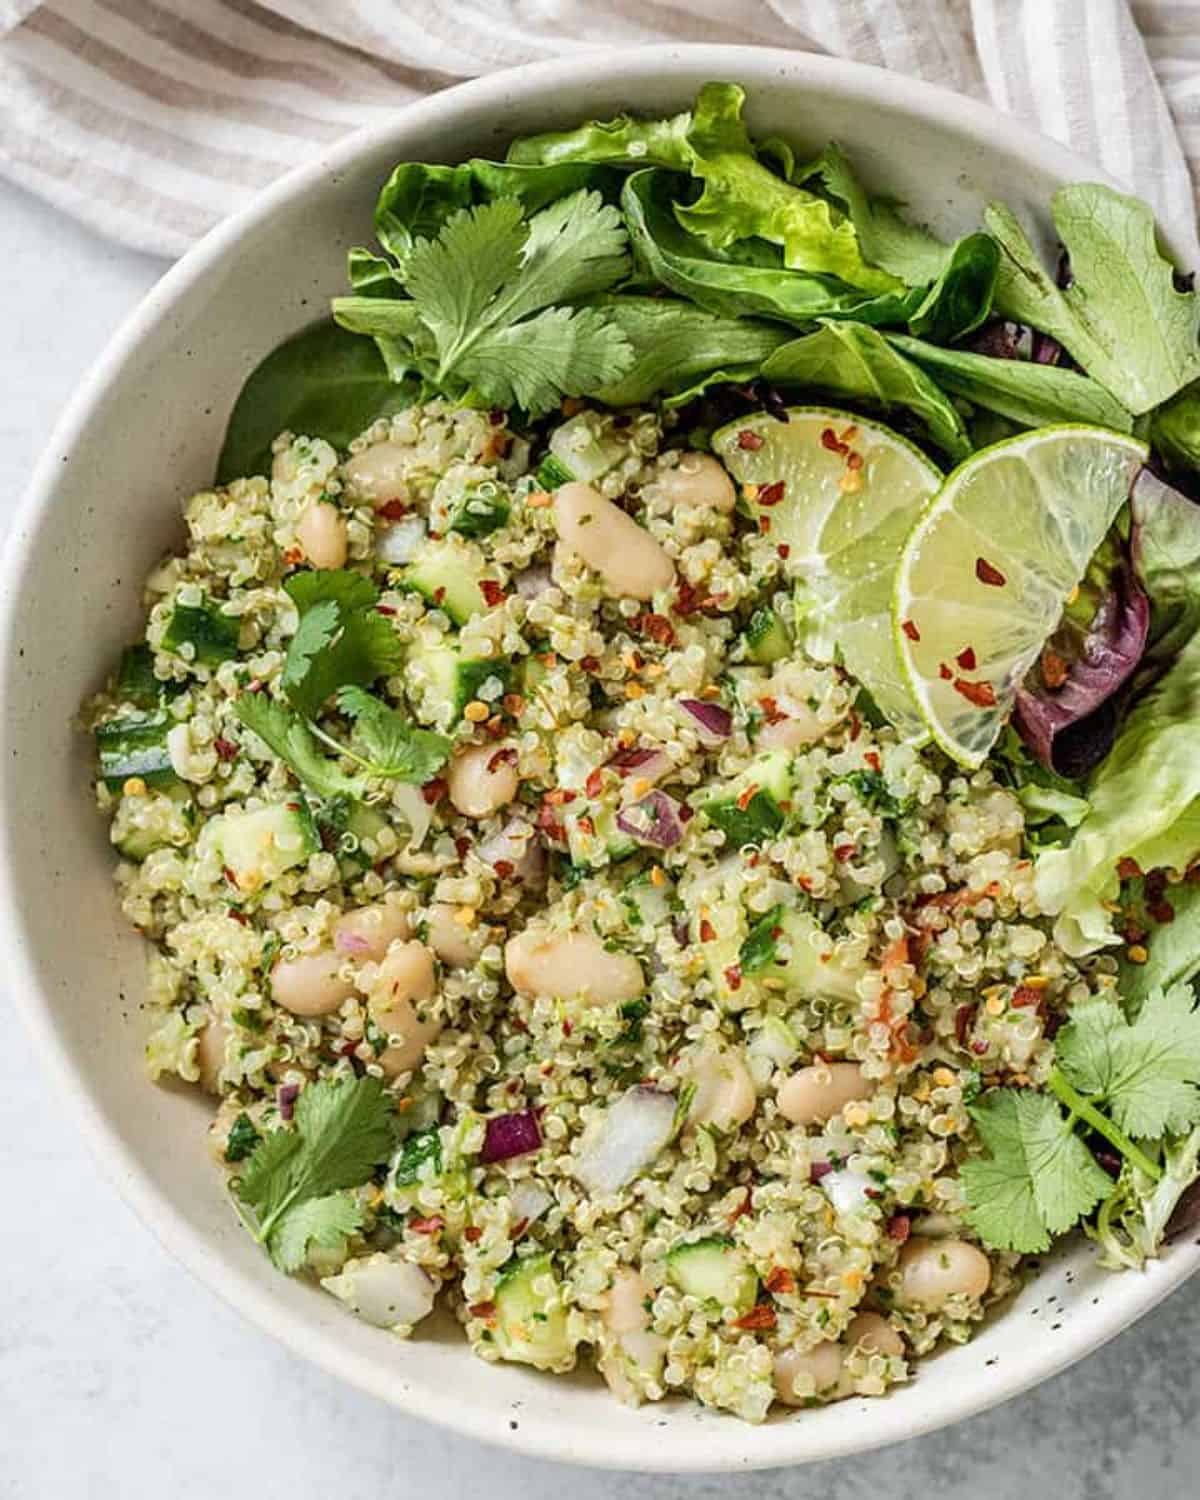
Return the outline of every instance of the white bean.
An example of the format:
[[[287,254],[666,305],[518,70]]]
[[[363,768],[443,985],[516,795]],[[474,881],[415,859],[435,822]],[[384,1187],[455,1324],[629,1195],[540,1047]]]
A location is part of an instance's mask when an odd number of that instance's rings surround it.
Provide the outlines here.
[[[656,484],[675,504],[707,508],[724,513],[732,512],[736,502],[736,494],[733,482],[726,470],[716,458],[709,454],[697,452],[686,452],[680,458],[678,464],[665,470],[656,477]]]
[[[766,724],[757,735],[754,742],[756,749],[779,749],[795,752],[821,740],[831,727],[821,721],[810,709],[803,709],[800,713]]]
[[[196,1060],[199,1071],[199,1082],[206,1091],[213,1094],[219,1093],[219,1074],[224,1065],[226,1048],[229,1032],[223,1020],[214,1015],[199,1032],[197,1037]]]
[[[343,467],[343,475],[353,496],[368,502],[377,509],[393,500],[407,498],[407,485],[404,477],[411,457],[411,450],[401,444],[385,441],[374,445],[353,456]]]
[[[354,978],[344,978],[341,971],[348,965],[346,955],[327,947],[289,960],[279,959],[272,969],[270,984],[273,1001],[293,1014],[302,1017],[319,1017],[334,1012],[355,990]]]
[[[900,1285],[897,1297],[898,1305],[937,1311],[953,1296],[962,1294],[970,1299],[981,1298],[986,1292],[991,1282],[991,1266],[987,1257],[974,1245],[958,1239],[925,1239],[917,1237],[909,1240],[899,1257]]]
[[[399,904],[396,896],[392,895],[380,902],[345,912],[336,922],[334,928],[334,946],[337,951],[358,961],[381,961],[394,939],[410,937],[411,926],[407,911]]]
[[[514,748],[506,743],[471,746],[454,756],[446,772],[449,798],[456,809],[465,816],[478,819],[486,817],[512,802],[519,788],[519,776],[513,756],[500,753]]]
[[[554,935],[527,929],[508,941],[505,951],[506,973],[515,990],[524,995],[562,999],[579,997],[591,1004],[602,1005],[623,1003],[638,997],[646,987],[640,963],[629,954],[607,951],[600,939],[590,934],[574,932]]]
[[[557,490],[553,501],[557,533],[565,546],[599,574],[604,584],[614,595],[649,600],[658,591],[668,588],[674,579],[674,566],[669,556],[652,536],[621,509],[584,482],[570,482]]]
[[[604,1349],[598,1361],[599,1370],[617,1398],[628,1405],[638,1405],[642,1397],[642,1383],[647,1378],[656,1380],[660,1378],[668,1341],[650,1328],[650,1317],[646,1304],[651,1294],[648,1283],[639,1272],[630,1267],[621,1267],[616,1270],[602,1313],[605,1326],[614,1337],[613,1342]],[[642,1378],[637,1384],[632,1377],[636,1374]]]
[[[861,1348],[869,1354],[880,1354],[892,1357],[904,1357],[905,1345],[900,1333],[881,1315],[871,1312],[861,1312],[854,1317],[846,1330],[845,1343],[848,1348]]]
[[[807,1351],[789,1347],[777,1353],[774,1361],[773,1376],[778,1399],[788,1406],[804,1406],[816,1396],[847,1395],[843,1385],[843,1371],[844,1351],[837,1343],[826,1341]]]
[[[344,566],[347,556],[347,525],[345,517],[337,506],[323,501],[313,501],[307,507],[296,524],[296,540],[311,565],[317,569],[339,569]]]
[[[646,1310],[645,1303],[650,1294],[650,1288],[641,1273],[629,1267],[619,1267],[615,1272],[610,1290],[607,1296],[603,1315],[605,1324],[611,1332],[621,1335],[638,1331],[647,1326],[649,1316]]]
[[[781,1113],[793,1123],[803,1125],[826,1122],[840,1112],[847,1103],[868,1098],[872,1087],[864,1077],[858,1064],[841,1062],[829,1064],[816,1064],[801,1068],[784,1081],[777,1092],[777,1104]]]
[[[744,1063],[740,1049],[709,1048],[702,1054],[688,1074],[696,1089],[688,1115],[688,1126],[713,1125],[723,1131],[736,1130],[752,1116],[758,1102],[753,1080]]]
[[[364,967],[362,979],[368,998],[368,1009],[377,1026],[387,1035],[399,1035],[402,1041],[388,1047],[377,1060],[388,1078],[408,1072],[419,1065],[427,1047],[441,1031],[443,1023],[440,1019],[419,1016],[419,1012],[435,995],[435,979],[432,953],[416,940],[393,944],[381,964]]]
[[[446,903],[434,903],[428,911],[426,939],[439,959],[451,967],[467,967],[475,962],[486,943],[486,930],[478,924],[467,925],[458,920],[459,907]]]

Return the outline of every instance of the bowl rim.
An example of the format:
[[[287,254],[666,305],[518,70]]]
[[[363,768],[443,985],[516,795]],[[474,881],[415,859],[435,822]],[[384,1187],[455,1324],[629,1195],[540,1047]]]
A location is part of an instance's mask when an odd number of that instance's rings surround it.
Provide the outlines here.
[[[985,1383],[967,1383],[957,1397],[923,1416],[871,1402],[872,1417],[832,1440],[813,1441],[801,1420],[746,1431],[731,1419],[723,1452],[699,1442],[691,1454],[678,1444],[616,1443],[600,1422],[588,1439],[525,1419],[515,1432],[492,1409],[445,1401],[443,1393],[413,1382],[400,1397],[377,1362],[356,1355],[288,1310],[270,1291],[226,1262],[157,1189],[107,1119],[56,1032],[51,999],[42,987],[25,937],[18,894],[20,877],[6,845],[0,860],[0,936],[12,963],[7,989],[43,1062],[104,1174],[164,1248],[206,1287],[294,1353],[364,1392],[445,1429],[532,1457],[618,1469],[671,1473],[734,1471],[821,1460],[874,1449],[932,1431],[993,1407],[1044,1381],[1101,1346],[1158,1303],[1200,1267],[1200,1259],[1178,1253],[1098,1320],[1073,1320],[1048,1351],[1044,1344]],[[461,105],[501,104],[514,90],[537,92],[619,74],[641,80],[688,70],[757,83],[774,80],[837,91],[868,109],[883,106],[925,118],[955,136],[1031,158],[1053,175],[1111,182],[1109,174],[1040,132],[983,103],[930,83],[859,63],[777,47],[665,44],[598,48],[485,75],[400,106],[387,120],[356,130],[286,174],[209,232],[162,276],[121,324],[65,406],[20,501],[0,558],[0,701],[8,702],[15,670],[16,599],[43,516],[53,502],[59,466],[90,422],[97,399],[193,280],[226,257],[246,231],[384,142],[401,128],[418,130],[455,116]],[[0,807],[13,807],[13,757],[7,720],[0,728]]]

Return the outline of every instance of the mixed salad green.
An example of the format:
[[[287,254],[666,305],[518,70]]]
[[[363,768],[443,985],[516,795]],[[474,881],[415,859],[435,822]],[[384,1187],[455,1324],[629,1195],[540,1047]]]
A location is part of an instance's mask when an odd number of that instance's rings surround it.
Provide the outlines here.
[[[1073,184],[1054,195],[1060,262],[1049,271],[1011,210],[994,203],[979,230],[947,245],[864,188],[836,144],[809,158],[781,139],[752,139],[737,84],[707,84],[690,111],[657,121],[624,117],[515,141],[503,162],[397,166],[376,205],[377,249],[350,252],[349,287],[325,321],[278,348],[249,379],[231,420],[217,478],[267,471],[275,434],[289,428],[344,446],[376,418],[432,396],[512,413],[529,429],[578,398],[613,410],[655,402],[675,412],[688,446],[714,447],[742,485],[739,506],[769,524],[773,473],[817,492],[824,480],[788,447],[788,400],[835,402],[845,416],[883,417],[900,436],[872,440],[910,508],[895,536],[872,520],[835,544],[836,506],[810,505],[790,543],[794,618],[762,617],[751,651],[798,643],[852,667],[882,716],[970,768],[986,761],[1025,808],[1040,909],[1056,915],[1055,939],[1070,955],[1111,954],[1121,1001],[1080,1005],[1059,1032],[1047,1087],[985,1087],[971,1105],[983,1150],[962,1168],[971,1225],[987,1246],[1034,1253],[1082,1221],[1114,1264],[1136,1264],[1200,1215],[1200,1022],[1191,981],[1200,970],[1200,325],[1200,298],[1163,252],[1147,205],[1101,184]],[[256,697],[238,700],[243,719],[321,796],[359,790],[328,750],[369,772],[419,782],[446,759],[447,744],[361,692],[389,666],[387,633],[341,572],[288,583],[302,614],[285,681],[296,715]],[[343,1173],[304,1175],[299,1168],[321,1122],[302,1120],[286,1163],[253,1162],[242,1190],[265,1234],[293,1202],[342,1184]],[[319,744],[305,713],[334,690],[355,734],[350,744]],[[992,655],[954,634],[973,613],[992,616]],[[983,731],[963,731],[937,694],[950,701],[989,713]],[[752,967],[769,921],[751,934],[741,958]],[[545,487],[578,477],[550,457]],[[851,448],[823,417],[823,446]],[[868,638],[852,638],[854,622],[879,617]],[[841,572],[835,558],[855,551],[861,566]],[[361,1147],[364,1170],[379,1154],[370,1137]],[[939,582],[921,591],[934,556]]]

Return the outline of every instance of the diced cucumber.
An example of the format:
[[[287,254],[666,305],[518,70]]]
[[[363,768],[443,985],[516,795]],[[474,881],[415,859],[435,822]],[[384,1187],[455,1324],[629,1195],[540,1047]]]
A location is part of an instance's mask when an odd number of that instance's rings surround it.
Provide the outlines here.
[[[769,1015],[753,1034],[747,1048],[748,1068],[760,1092],[767,1088],[777,1068],[787,1068],[799,1055],[799,1044],[791,1028],[779,1017]]]
[[[795,998],[841,1000],[854,1001],[857,997],[857,982],[861,972],[836,955],[835,944],[811,913],[793,908],[780,914],[779,923],[789,951],[788,958],[764,971],[762,977],[782,979],[788,994]]]
[[[156,678],[153,669],[154,652],[143,642],[129,647],[122,653],[116,679],[116,695],[123,702],[130,702],[141,708],[148,710],[153,709],[159,702],[165,685]]]
[[[110,790],[120,791],[128,779],[139,778],[148,786],[168,785],[178,779],[173,768],[168,748],[168,734],[177,721],[161,710],[154,714],[125,716],[97,726],[94,734],[101,775]]]
[[[745,632],[746,654],[749,660],[761,665],[769,665],[791,656],[793,648],[792,638],[786,624],[772,608],[764,606],[755,610],[749,621]]]
[[[431,606],[443,610],[456,625],[464,625],[474,616],[489,608],[481,588],[488,566],[479,548],[456,534],[426,542],[416,560],[399,570],[399,586],[418,592]]]
[[[522,1260],[513,1259],[501,1270],[494,1297],[497,1319],[494,1335],[495,1347],[503,1359],[548,1370],[568,1368],[573,1362],[574,1352],[567,1328],[567,1316],[551,1255],[545,1253]]]
[[[616,810],[608,807],[589,812],[566,813],[562,821],[566,829],[569,853],[573,865],[591,868],[625,859],[637,851],[638,843],[616,826]],[[591,827],[591,833],[580,827],[581,819]]]
[[[162,638],[162,649],[182,656],[181,647],[190,646],[193,650],[186,658],[213,667],[238,655],[240,627],[238,621],[220,612],[216,606],[207,602],[198,606],[176,604]]]
[[[724,831],[729,848],[739,849],[751,844],[760,844],[780,831],[785,821],[785,804],[789,801],[791,789],[791,757],[786,751],[771,751],[757,757],[733,783],[726,794],[702,804],[702,809],[712,824]]]
[[[549,455],[538,470],[537,481],[546,488],[552,489],[572,480],[593,483],[611,471],[629,455],[629,444],[615,431],[612,415],[588,410],[578,413],[553,431],[549,439]]]
[[[505,658],[476,658],[464,655],[453,638],[427,628],[416,637],[408,649],[409,684],[416,717],[424,724],[446,730],[458,722],[467,703],[479,697],[481,690],[491,677],[497,679],[502,691],[506,688],[512,666]]]
[[[670,916],[674,887],[660,868],[655,866],[660,883],[656,884],[650,871],[645,870],[624,887],[621,898],[628,917],[628,925],[635,928],[656,927]]]
[[[732,1240],[724,1236],[711,1236],[701,1240],[677,1246],[668,1253],[666,1264],[668,1278],[682,1293],[732,1310],[740,1316],[755,1305],[759,1279]]]
[[[290,869],[304,863],[321,848],[319,835],[309,810],[303,802],[289,802],[252,811],[223,813],[209,824],[210,836],[215,841],[226,875],[241,893],[252,894]]]
[[[445,530],[470,538],[482,537],[490,534],[507,523],[511,509],[508,496],[500,482],[488,479],[470,487],[452,508]]]
[[[111,831],[112,843],[125,859],[139,864],[157,849],[177,845],[188,833],[188,828],[193,816],[190,791],[184,784],[176,782],[163,788],[148,803],[139,801],[136,824],[131,824],[122,814],[134,804],[123,800]],[[185,821],[182,828],[179,822],[181,814]]]
[[[697,915],[692,921],[692,939],[702,954],[713,987],[715,1000],[722,1010],[732,1012],[749,1008],[758,1001],[759,991],[756,980],[742,969],[742,954],[748,934],[748,922],[743,908],[735,901],[705,909],[708,915]]]

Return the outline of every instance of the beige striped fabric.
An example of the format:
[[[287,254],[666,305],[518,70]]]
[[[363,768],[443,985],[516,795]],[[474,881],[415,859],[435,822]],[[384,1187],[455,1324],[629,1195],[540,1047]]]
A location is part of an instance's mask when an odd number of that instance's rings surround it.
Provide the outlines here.
[[[261,187],[346,131],[379,120],[413,97],[490,70],[600,46],[675,41],[746,43],[824,52],[905,72],[990,101],[1069,144],[1150,199],[1185,245],[1195,240],[1194,184],[1200,181],[1200,0],[258,0],[0,0],[0,172],[119,241],[159,254],[176,255]]]

